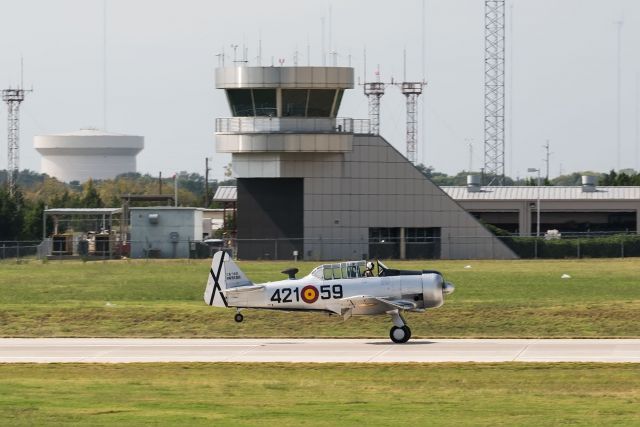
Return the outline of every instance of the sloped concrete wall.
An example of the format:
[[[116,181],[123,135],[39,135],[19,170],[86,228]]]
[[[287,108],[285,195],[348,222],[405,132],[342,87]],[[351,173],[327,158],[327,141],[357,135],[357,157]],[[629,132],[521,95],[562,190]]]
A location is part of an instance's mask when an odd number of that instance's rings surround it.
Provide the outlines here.
[[[408,228],[441,227],[441,259],[464,259],[483,258],[509,259],[518,258],[515,254],[436,185],[426,178],[400,153],[380,136],[356,136],[353,141],[353,151],[343,154],[295,153],[233,154],[233,169],[239,177],[304,177],[304,217],[305,259],[358,259],[369,252],[369,227],[403,227]]]

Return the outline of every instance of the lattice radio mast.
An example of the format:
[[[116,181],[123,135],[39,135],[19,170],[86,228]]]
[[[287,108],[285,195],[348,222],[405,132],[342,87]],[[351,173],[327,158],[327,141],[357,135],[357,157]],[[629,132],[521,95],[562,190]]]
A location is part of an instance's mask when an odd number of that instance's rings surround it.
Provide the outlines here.
[[[505,41],[505,0],[485,0],[485,107],[484,111],[485,121],[484,167],[485,173],[492,178],[488,185],[503,185],[505,169]]]
[[[403,82],[399,84],[402,93],[406,98],[406,156],[409,161],[415,165],[417,161],[418,123],[418,97],[423,93],[423,87],[427,84],[424,80],[420,82],[408,82],[406,79],[406,51],[404,51],[403,56],[404,63]]]
[[[375,135],[379,135],[380,131],[380,98],[385,94],[385,83],[380,81],[380,67],[378,66],[375,72],[376,78],[376,82],[367,82],[367,61],[366,48],[363,53],[364,63],[364,83],[362,84],[364,93],[368,100],[368,112],[370,124],[370,132]]]
[[[367,97],[368,101],[368,112],[370,123],[370,132],[375,135],[378,135],[380,130],[380,98],[385,94],[385,83],[380,81],[379,67],[376,72],[377,82],[365,82],[363,85],[364,93]]]
[[[22,89],[22,77],[19,89],[10,88],[2,90],[2,100],[7,103],[8,111],[8,121],[7,125],[8,135],[8,154],[7,177],[8,188],[11,195],[15,194],[19,169],[19,132],[20,128],[19,117],[19,110],[21,102],[24,100],[26,93],[32,91]]]

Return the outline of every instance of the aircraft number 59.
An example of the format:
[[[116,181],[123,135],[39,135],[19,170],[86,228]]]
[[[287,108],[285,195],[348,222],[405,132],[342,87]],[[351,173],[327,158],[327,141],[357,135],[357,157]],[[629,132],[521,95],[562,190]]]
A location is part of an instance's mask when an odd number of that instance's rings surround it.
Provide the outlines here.
[[[301,291],[297,288],[283,288],[281,289],[276,289],[270,299],[272,301],[279,303],[299,302],[301,299]],[[342,285],[337,284],[335,285],[321,285],[319,295],[320,299],[339,299],[344,297]],[[309,302],[303,296],[302,298],[305,302]]]

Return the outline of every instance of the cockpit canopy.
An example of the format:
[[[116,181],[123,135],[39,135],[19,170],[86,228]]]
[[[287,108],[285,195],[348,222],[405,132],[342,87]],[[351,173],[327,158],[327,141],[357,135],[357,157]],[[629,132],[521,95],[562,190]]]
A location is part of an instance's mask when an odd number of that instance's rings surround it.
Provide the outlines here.
[[[364,277],[366,268],[366,261],[352,261],[348,262],[345,262],[333,264],[327,264],[316,267],[311,273],[311,275],[321,280],[350,279]]]

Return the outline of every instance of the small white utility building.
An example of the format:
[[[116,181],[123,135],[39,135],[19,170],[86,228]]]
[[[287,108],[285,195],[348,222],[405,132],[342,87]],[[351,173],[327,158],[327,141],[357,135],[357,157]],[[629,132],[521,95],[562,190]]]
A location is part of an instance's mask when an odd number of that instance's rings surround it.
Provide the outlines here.
[[[109,179],[123,173],[136,172],[136,156],[144,147],[144,137],[140,136],[117,134],[94,129],[82,129],[75,132],[61,134],[34,136],[34,148],[42,155],[40,171],[65,182],[75,181],[84,182],[90,178],[95,179]]]

